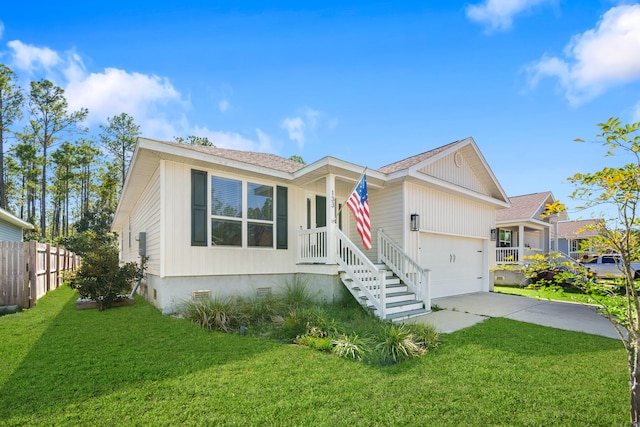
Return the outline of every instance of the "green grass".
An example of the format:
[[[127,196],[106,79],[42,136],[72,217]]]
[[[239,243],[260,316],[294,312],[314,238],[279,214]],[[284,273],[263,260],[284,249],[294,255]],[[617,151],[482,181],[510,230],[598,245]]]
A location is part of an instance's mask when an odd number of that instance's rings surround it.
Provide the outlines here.
[[[628,387],[625,351],[617,340],[496,318],[443,337],[441,346],[420,358],[387,367],[359,363],[300,346],[253,337],[211,331],[185,320],[163,316],[147,302],[137,298],[135,305],[100,311],[94,310],[75,311],[75,292],[65,286],[44,296],[35,308],[0,318],[0,425],[325,425],[336,426],[369,425],[434,425],[439,426],[484,425],[574,425],[607,426],[628,424]]]
[[[596,301],[590,296],[580,292],[577,290],[563,290],[561,289],[557,291],[545,289],[538,290],[534,289],[524,288],[516,286],[504,286],[494,285],[494,292],[514,295],[518,295],[533,298],[551,300],[570,302],[589,304],[596,304]],[[611,298],[621,298],[619,297],[600,297],[604,300]]]

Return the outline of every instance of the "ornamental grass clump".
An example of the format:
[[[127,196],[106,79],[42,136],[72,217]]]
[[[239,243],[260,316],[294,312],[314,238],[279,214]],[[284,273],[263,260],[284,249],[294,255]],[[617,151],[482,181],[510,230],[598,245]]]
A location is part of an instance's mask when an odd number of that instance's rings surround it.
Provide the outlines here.
[[[382,334],[381,339],[375,347],[376,354],[381,364],[386,365],[393,364],[415,358],[420,356],[427,350],[415,342],[415,336],[407,325],[403,324],[398,324],[388,323],[382,329]]]
[[[332,353],[339,357],[358,361],[362,361],[370,351],[370,340],[361,337],[356,333],[354,332],[349,335],[344,334],[333,340],[332,341]]]
[[[183,317],[196,323],[205,328],[225,332],[231,332],[237,329],[242,323],[242,317],[239,312],[236,302],[231,298],[216,297],[202,298],[191,301],[183,301],[179,307],[178,311]]]

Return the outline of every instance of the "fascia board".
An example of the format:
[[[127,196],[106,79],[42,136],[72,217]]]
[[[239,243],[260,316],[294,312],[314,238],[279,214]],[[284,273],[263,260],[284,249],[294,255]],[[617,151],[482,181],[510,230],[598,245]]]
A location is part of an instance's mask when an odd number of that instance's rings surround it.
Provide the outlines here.
[[[13,225],[15,225],[24,229],[34,229],[33,225],[14,216],[4,209],[0,208],[0,218]]]

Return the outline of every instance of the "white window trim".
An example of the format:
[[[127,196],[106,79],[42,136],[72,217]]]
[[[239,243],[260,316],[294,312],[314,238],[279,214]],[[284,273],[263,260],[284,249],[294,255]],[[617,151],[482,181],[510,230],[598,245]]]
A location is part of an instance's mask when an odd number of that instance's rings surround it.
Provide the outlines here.
[[[232,176],[208,172],[207,189],[207,210],[209,219],[207,227],[208,229],[208,247],[214,248],[235,249],[272,250],[276,250],[276,214],[275,210],[277,193],[275,184],[247,179],[243,177]],[[227,179],[241,182],[242,201],[242,213],[240,217],[229,217],[212,214],[212,177]],[[248,219],[248,183],[268,186],[272,188],[272,220]],[[227,245],[213,245],[211,241],[212,236],[211,221],[215,219],[241,222],[241,246]],[[272,244],[270,247],[260,246],[248,246],[248,226],[250,222],[260,224],[272,225]]]

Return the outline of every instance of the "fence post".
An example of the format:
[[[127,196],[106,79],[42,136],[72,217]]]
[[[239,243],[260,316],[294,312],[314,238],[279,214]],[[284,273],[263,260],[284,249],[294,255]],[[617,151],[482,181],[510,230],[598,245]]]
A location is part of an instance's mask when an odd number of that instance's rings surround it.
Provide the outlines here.
[[[51,279],[50,275],[51,267],[51,247],[49,243],[48,243],[44,246],[46,247],[45,252],[45,289],[47,293],[51,288]]]
[[[37,249],[37,241],[33,240],[28,242],[28,255],[29,275],[30,299],[29,303],[29,307],[33,306],[37,300]]]

